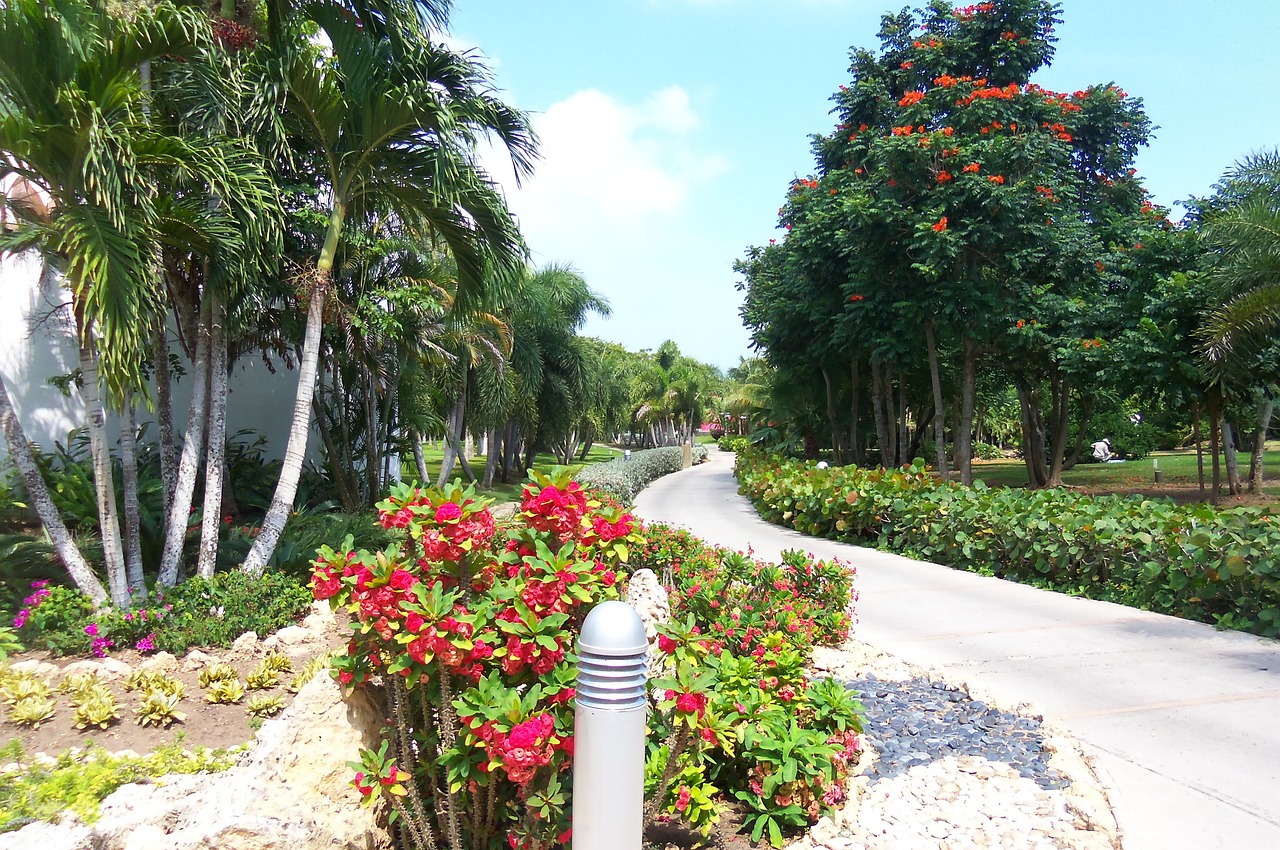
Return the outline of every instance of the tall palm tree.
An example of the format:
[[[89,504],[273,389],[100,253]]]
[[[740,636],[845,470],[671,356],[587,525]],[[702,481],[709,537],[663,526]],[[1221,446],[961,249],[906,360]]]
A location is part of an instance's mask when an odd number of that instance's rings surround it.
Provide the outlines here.
[[[328,228],[308,285],[306,326],[291,428],[279,482],[257,538],[242,567],[251,574],[261,573],[273,552],[293,505],[307,443],[320,347],[321,327],[337,251],[348,217],[366,209],[382,209],[411,229],[435,239],[451,252],[459,272],[458,307],[468,309],[494,281],[517,270],[525,254],[518,230],[495,189],[475,160],[475,144],[482,135],[494,138],[509,150],[518,175],[529,173],[535,145],[525,117],[492,97],[484,70],[469,59],[430,42],[424,27],[400,26],[390,38],[376,7],[412,6],[415,15],[421,4],[369,3],[354,12],[336,3],[308,5],[308,14],[322,28],[332,47],[331,56],[319,57],[304,49],[284,57],[286,70],[284,106],[299,145],[309,147],[328,197]]]
[[[41,209],[27,204],[14,207],[21,224],[4,238],[0,247],[12,250],[35,248],[64,272],[80,341],[81,391],[87,414],[109,593],[113,604],[126,605],[130,597],[107,442],[102,388],[117,403],[139,390],[144,343],[160,306],[150,261],[157,220],[147,170],[158,163],[186,169],[175,141],[152,132],[146,123],[139,67],[153,61],[192,53],[206,28],[202,14],[164,2],[138,10],[133,17],[108,14],[102,0],[12,0],[0,8],[0,148],[12,173],[46,192],[51,202]]]

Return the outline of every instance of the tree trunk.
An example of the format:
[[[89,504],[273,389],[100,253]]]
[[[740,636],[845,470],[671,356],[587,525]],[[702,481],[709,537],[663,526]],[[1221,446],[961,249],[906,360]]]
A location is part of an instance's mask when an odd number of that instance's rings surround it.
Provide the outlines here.
[[[1045,466],[1045,450],[1043,426],[1038,405],[1038,392],[1020,379],[1015,382],[1020,406],[1024,462],[1027,470],[1029,487],[1036,489],[1046,487],[1048,480],[1048,472]]]
[[[142,561],[136,437],[137,431],[135,397],[130,392],[123,407],[124,419],[122,423],[120,438],[122,477],[126,579],[131,598],[147,594]]]
[[[436,487],[443,487],[448,480],[461,453],[457,437],[457,432],[461,427],[462,420],[465,407],[465,390],[455,402],[448,415],[445,427],[445,443],[441,469],[436,481]]]
[[[1205,492],[1205,478],[1203,448],[1203,442],[1201,430],[1201,407],[1198,401],[1193,404],[1193,433],[1196,446],[1199,493],[1203,500]]]
[[[933,324],[932,320],[927,320],[924,327],[935,409],[933,419],[936,453],[936,467],[939,477],[945,481],[948,477],[948,471],[945,444],[945,412]]]
[[[1209,409],[1211,428],[1209,443],[1212,465],[1212,477],[1211,500],[1212,504],[1217,505],[1220,497],[1221,475],[1220,454],[1221,450],[1220,435],[1220,425],[1221,421],[1220,402],[1216,395],[1211,395]]]
[[[1071,470],[1078,462],[1086,442],[1087,429],[1090,423],[1094,402],[1094,397],[1090,394],[1082,399],[1081,417],[1078,432],[1077,440],[1071,455],[1064,464],[1064,470]]]
[[[850,365],[851,393],[849,443],[853,463],[861,466],[864,462],[862,449],[860,444],[858,428],[860,413],[860,372],[856,358],[851,358]]]
[[[317,380],[317,394],[312,401],[313,412],[325,451],[328,471],[338,491],[339,497],[345,511],[353,513],[360,509],[362,502],[354,486],[342,461],[339,447],[335,444],[332,433],[320,394],[323,388],[323,381]]]
[[[196,345],[191,384],[192,392],[182,450],[177,472],[175,492],[165,523],[165,534],[158,579],[160,586],[174,586],[177,582],[184,542],[189,527],[192,502],[203,445],[208,400],[210,299],[205,298],[201,306],[200,320],[196,329]]]
[[[502,469],[502,483],[511,483],[511,476],[518,452],[519,442],[519,425],[515,420],[511,420],[506,427],[506,434],[504,438]]]
[[[121,527],[115,497],[114,478],[105,429],[106,419],[100,391],[99,363],[91,328],[82,323],[79,353],[81,372],[81,390],[85,407],[90,441],[95,490],[108,590],[113,605],[119,608],[127,608],[130,598],[121,533]]]
[[[910,450],[910,442],[907,421],[908,408],[906,400],[905,383],[905,373],[903,369],[899,368],[894,370],[898,385],[898,404],[896,416],[898,423],[899,432],[898,436],[895,467],[902,465],[908,462],[907,454]]]
[[[310,298],[299,376],[290,432],[279,480],[259,533],[241,569],[252,575],[261,575],[274,552],[292,510],[309,437],[311,405],[316,383],[325,297],[329,279],[329,270],[322,266]]]
[[[832,464],[837,465],[842,465],[841,434],[837,416],[831,380],[828,370],[823,366],[821,373],[824,381],[826,400],[826,408],[832,444]]]
[[[498,429],[492,428],[486,433],[486,463],[482,483],[482,487],[487,490],[492,490],[496,473],[499,465],[499,460],[502,452],[499,444]]]
[[[1268,398],[1263,404],[1254,436],[1251,454],[1249,492],[1260,495],[1263,491],[1264,477],[1264,455],[1266,438],[1275,409],[1275,400]]]
[[[95,606],[100,606],[108,600],[107,593],[78,548],[52,499],[39,469],[34,460],[29,443],[15,413],[2,375],[0,375],[0,425],[3,429],[7,449],[54,549],[77,588],[92,600]]]
[[[219,295],[212,289],[206,292],[206,298],[213,301],[211,321],[207,418],[204,498],[197,572],[201,578],[211,578],[215,571],[221,519],[226,427],[227,375],[228,343],[226,329],[226,308]]]
[[[1051,450],[1051,461],[1046,484],[1049,487],[1061,487],[1063,466],[1066,450],[1067,433],[1069,422],[1069,409],[1070,387],[1068,382],[1056,374],[1052,380],[1052,400],[1053,430]]]
[[[963,341],[963,361],[961,418],[958,429],[954,436],[955,455],[956,465],[960,472],[962,484],[973,485],[972,458],[972,434],[976,394],[976,371],[977,351],[975,343],[966,336]]]
[[[375,381],[370,369],[361,364],[359,368],[364,402],[365,428],[365,475],[367,486],[368,505],[375,503],[382,490],[381,471],[379,460],[379,430]]]
[[[178,459],[174,432],[172,406],[172,376],[170,371],[168,338],[166,325],[161,320],[153,337],[153,367],[156,390],[156,415],[158,430],[160,468],[163,494],[162,516],[167,516],[176,490]]]
[[[1221,426],[1226,474],[1230,494],[1234,496],[1240,495],[1243,491],[1239,473],[1237,450],[1235,443],[1235,431],[1229,419],[1224,413]]]
[[[891,426],[891,418],[885,404],[886,383],[879,356],[873,355],[871,361],[872,383],[872,402],[877,434],[877,440],[882,466],[888,468],[893,466],[896,453],[893,443],[894,430]]]
[[[411,436],[413,447],[413,453],[418,474],[418,481],[421,486],[427,485],[429,478],[429,471],[425,459],[425,455],[423,449],[423,440],[422,436],[419,432],[414,431]]]

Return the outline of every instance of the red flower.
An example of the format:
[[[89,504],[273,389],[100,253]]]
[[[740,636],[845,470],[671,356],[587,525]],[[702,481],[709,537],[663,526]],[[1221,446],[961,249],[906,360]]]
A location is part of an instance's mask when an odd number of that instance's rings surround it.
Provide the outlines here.
[[[942,232],[948,230],[948,218],[944,215],[938,222],[932,225],[932,229],[936,232]]]
[[[677,646],[677,642],[665,635],[658,635],[658,644],[659,648],[663,653],[670,654],[675,653]]]

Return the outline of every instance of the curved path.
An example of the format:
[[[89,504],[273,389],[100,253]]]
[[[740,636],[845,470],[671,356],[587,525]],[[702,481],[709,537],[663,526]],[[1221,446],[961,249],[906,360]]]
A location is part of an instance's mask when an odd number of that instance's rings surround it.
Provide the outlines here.
[[[914,664],[946,670],[992,693],[1004,704],[1027,702],[1072,733],[1095,758],[1122,831],[1125,850],[1280,849],[1280,643],[1107,603],[1070,597],[868,549],[807,536],[763,522],[738,491],[732,473],[733,455],[712,450],[707,463],[657,481],[637,497],[636,513],[645,519],[686,527],[709,542],[744,550],[749,544],[760,557],[775,558],[782,549],[801,548],[823,558],[838,557],[858,567],[858,638]]]

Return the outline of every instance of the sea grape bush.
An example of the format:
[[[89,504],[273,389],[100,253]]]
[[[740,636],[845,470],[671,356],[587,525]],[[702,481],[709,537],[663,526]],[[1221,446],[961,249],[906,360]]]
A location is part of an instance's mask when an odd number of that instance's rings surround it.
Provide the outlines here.
[[[716,584],[725,590],[723,611],[699,595],[661,635],[668,673],[650,685],[655,700],[646,769],[649,825],[668,819],[705,833],[716,823],[722,798],[749,795],[755,835],[781,836],[788,827],[806,824],[840,797],[849,765],[856,762],[858,706],[843,690],[821,696],[801,676],[806,653],[814,641],[837,641],[847,632],[851,571],[792,553],[776,568],[744,556],[723,566],[695,539],[657,527],[650,538],[624,509],[584,489],[563,470],[550,477],[532,473],[513,524],[500,534],[485,500],[456,484],[443,490],[397,485],[378,507],[380,521],[399,538],[382,552],[321,548],[311,581],[315,596],[352,615],[352,636],[346,652],[331,662],[338,679],[346,688],[363,688],[384,702],[390,723],[379,746],[361,751],[353,783],[369,804],[386,799],[405,847],[546,848],[569,842],[576,633],[591,606],[617,596],[627,569],[641,564],[672,573],[679,585]],[[829,603],[835,615],[816,609]]]
[[[626,458],[617,458],[603,463],[586,466],[577,474],[577,480],[582,486],[605,493],[611,497],[624,503],[631,503],[638,493],[655,480],[663,476],[681,470],[683,463],[683,446],[671,446],[636,451]],[[707,452],[706,446],[698,445],[693,447],[694,464],[706,460]]]
[[[1253,507],[1218,509],[1204,504],[1179,506],[1167,500],[1120,496],[1095,497],[1064,490],[1023,490],[941,482],[929,475],[921,462],[899,469],[817,468],[813,465],[751,451],[737,456],[739,487],[765,519],[814,535],[867,543],[960,568],[991,571],[999,577],[1275,637],[1280,636],[1280,564],[1273,555],[1280,550],[1280,518]]]

